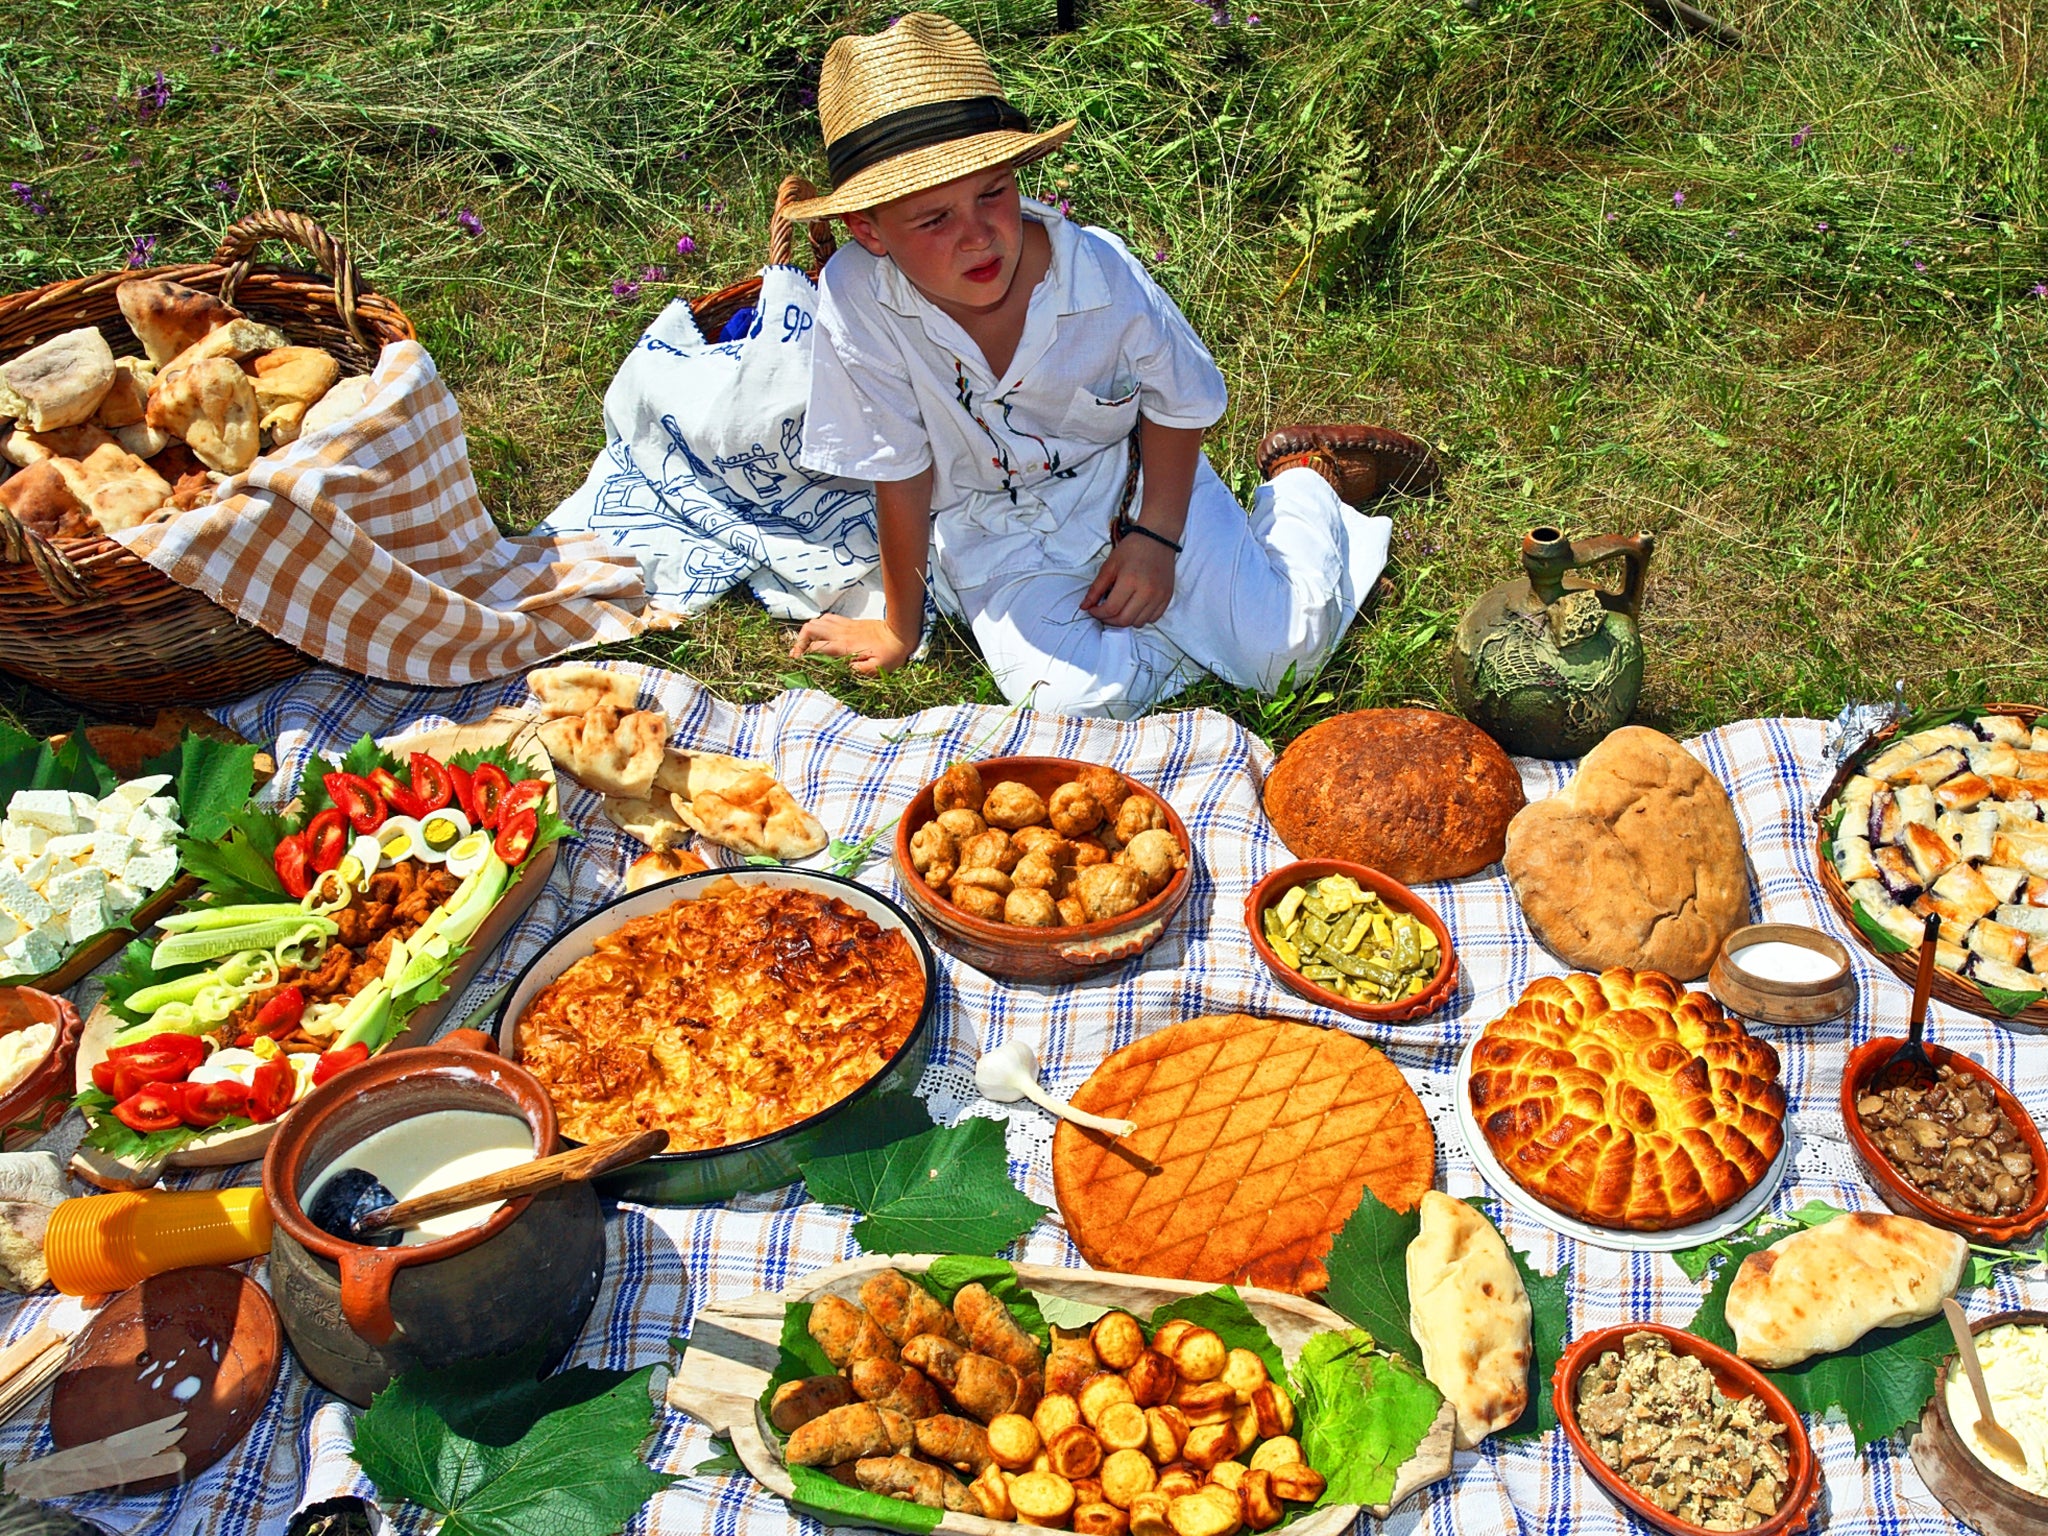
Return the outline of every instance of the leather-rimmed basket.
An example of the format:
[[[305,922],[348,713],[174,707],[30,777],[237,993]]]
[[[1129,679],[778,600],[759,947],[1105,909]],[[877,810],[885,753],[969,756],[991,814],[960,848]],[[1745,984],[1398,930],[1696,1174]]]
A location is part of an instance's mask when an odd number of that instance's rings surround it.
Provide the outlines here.
[[[1862,948],[1911,989],[1917,978],[1917,949],[1891,953],[1881,951],[1855,921],[1853,902],[1833,862],[1827,818],[1848,782],[1871,757],[1898,734],[1898,722],[1874,732],[1859,748],[1847,755],[1831,783],[1815,805],[1813,846],[1817,876],[1829,903]],[[1996,1022],[2048,1026],[2048,1000],[2031,1004],[2017,1013],[2004,1013],[1991,1003],[1973,982],[1936,966],[1930,994],[1937,1001]],[[2010,703],[1988,703],[1972,708],[1973,715],[2009,715],[2031,726],[2048,714],[2048,707]]]
[[[116,718],[146,719],[166,705],[219,703],[283,680],[313,665],[311,658],[165,575],[109,537],[46,539],[0,508],[0,668],[58,696]],[[198,290],[284,331],[295,344],[322,346],[343,361],[345,374],[368,372],[388,342],[416,337],[413,325],[393,301],[362,287],[352,257],[318,223],[301,214],[265,210],[230,227],[210,262],[101,273],[0,297],[0,360],[87,324],[101,329],[118,356],[141,351],[118,308],[116,289],[135,278],[169,279]],[[255,248],[272,237],[302,247],[321,268],[318,274],[252,265]]]

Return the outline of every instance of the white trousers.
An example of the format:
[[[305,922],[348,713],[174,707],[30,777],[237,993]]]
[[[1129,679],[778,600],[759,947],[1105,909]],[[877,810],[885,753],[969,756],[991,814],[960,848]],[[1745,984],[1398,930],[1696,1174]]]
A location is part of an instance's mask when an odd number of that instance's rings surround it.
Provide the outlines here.
[[[1199,464],[1169,608],[1157,623],[1135,629],[1106,626],[1079,610],[1098,569],[1025,571],[966,590],[943,590],[969,625],[1005,696],[1014,702],[1033,689],[1032,708],[1058,713],[1133,719],[1209,672],[1236,686],[1273,694],[1293,666],[1297,687],[1306,683],[1343,635],[1386,563],[1392,522],[1349,509],[1320,475],[1306,468],[1289,469],[1258,489],[1249,516],[1203,457]]]

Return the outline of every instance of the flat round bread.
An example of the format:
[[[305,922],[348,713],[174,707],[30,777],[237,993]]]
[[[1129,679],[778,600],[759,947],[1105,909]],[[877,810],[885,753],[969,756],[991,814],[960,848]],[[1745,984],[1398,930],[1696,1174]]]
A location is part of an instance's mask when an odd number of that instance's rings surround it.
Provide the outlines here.
[[[1111,1055],[1073,1097],[1076,1107],[1138,1122],[1136,1132],[1118,1140],[1062,1122],[1053,1144],[1055,1189],[1067,1230],[1089,1263],[1098,1269],[1214,1282],[1247,1283],[1307,1295],[1328,1285],[1323,1258],[1366,1187],[1396,1211],[1410,1210],[1433,1184],[1436,1141],[1422,1105],[1394,1065],[1376,1048],[1341,1031],[1227,1014],[1174,1024]]]

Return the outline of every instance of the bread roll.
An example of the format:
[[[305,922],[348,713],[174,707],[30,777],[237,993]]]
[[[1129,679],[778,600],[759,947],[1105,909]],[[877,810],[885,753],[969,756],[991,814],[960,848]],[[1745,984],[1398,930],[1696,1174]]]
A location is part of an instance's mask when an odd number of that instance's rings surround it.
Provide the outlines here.
[[[1424,1375],[1450,1400],[1456,1414],[1455,1443],[1460,1450],[1474,1447],[1487,1435],[1515,1423],[1527,1406],[1533,1313],[1518,1272],[1500,1234],[1485,1217],[1468,1204],[1431,1189],[1420,1198],[1420,1230],[1405,1252],[1412,1332],[1422,1352]]]
[[[1872,1329],[1897,1326],[1931,1317],[1960,1282],[1969,1255],[1966,1239],[1912,1218],[1857,1212],[1793,1234],[1744,1260],[1730,1288],[1725,1312],[1741,1357],[1767,1369],[1783,1369],[1815,1355],[1845,1350]]]

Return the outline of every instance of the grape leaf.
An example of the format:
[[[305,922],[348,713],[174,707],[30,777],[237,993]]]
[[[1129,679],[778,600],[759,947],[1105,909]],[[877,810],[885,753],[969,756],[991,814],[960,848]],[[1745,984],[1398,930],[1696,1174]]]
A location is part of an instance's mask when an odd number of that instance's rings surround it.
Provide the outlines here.
[[[1531,1353],[1525,1409],[1515,1422],[1496,1435],[1503,1441],[1537,1437],[1556,1427],[1557,1422],[1550,1380],[1563,1351],[1570,1324],[1569,1288],[1571,1268],[1567,1263],[1553,1276],[1539,1275],[1525,1255],[1512,1245],[1505,1245],[1531,1305]],[[1479,1199],[1469,1202],[1479,1207]]]
[[[513,753],[504,744],[494,744],[485,748],[464,750],[447,760],[448,765],[471,772],[487,761],[502,769],[515,784],[524,779],[538,776],[535,766]],[[561,818],[553,806],[544,800],[537,809],[536,835],[520,867],[522,872],[541,849],[558,840],[578,836],[573,826]]]
[[[2034,1004],[2048,1000],[2048,995],[2038,990],[2018,990],[1996,987],[1973,978],[1973,983],[1987,1000],[2005,1017],[2015,1016]]]
[[[1913,946],[1880,925],[1860,903],[1852,903],[1851,913],[1856,926],[1880,954],[1896,954],[1908,952]]]
[[[796,1492],[790,1501],[793,1508],[830,1526],[877,1527],[920,1534],[932,1531],[942,1517],[942,1511],[847,1486],[811,1467],[796,1466],[788,1468]]]
[[[632,1373],[577,1368],[535,1381],[543,1351],[536,1347],[518,1355],[441,1369],[408,1371],[379,1393],[355,1425],[354,1459],[385,1499],[409,1501],[443,1517],[443,1536],[614,1536],[651,1497],[676,1479],[649,1469],[641,1455],[655,1422],[648,1388],[653,1366]]]
[[[265,903],[290,899],[274,868],[276,846],[285,829],[282,817],[247,807],[222,814],[223,830],[210,841],[187,835],[178,841],[179,858],[186,871],[201,881],[204,895],[222,904]]]
[[[1420,1229],[1419,1208],[1403,1214],[1392,1211],[1368,1189],[1362,1191],[1360,1203],[1335,1238],[1326,1265],[1331,1278],[1323,1296],[1328,1305],[1352,1323],[1368,1331],[1376,1346],[1420,1366],[1421,1353],[1408,1328],[1410,1305],[1406,1277],[1406,1249]]]
[[[366,733],[349,747],[337,765],[320,754],[311,755],[302,767],[296,794],[300,808],[293,821],[302,827],[321,811],[335,804],[324,783],[325,776],[333,771],[346,772],[365,778],[378,767],[387,768],[403,780],[407,775],[408,765],[379,746],[373,736]]]
[[[834,1374],[836,1369],[815,1340],[809,1335],[807,1324],[813,1309],[810,1302],[797,1302],[785,1306],[779,1343],[777,1363],[759,1399],[764,1415],[776,1390],[789,1382],[813,1376]]]
[[[106,1152],[139,1168],[159,1161],[201,1136],[242,1128],[255,1123],[245,1117],[229,1116],[205,1131],[182,1125],[146,1134],[135,1131],[112,1114],[115,1098],[95,1087],[80,1092],[71,1102],[87,1116],[91,1127],[82,1140],[84,1145]]]
[[[128,999],[135,991],[218,964],[218,960],[199,962],[158,971],[150,964],[155,944],[150,939],[138,938],[126,945],[120,953],[115,969],[103,977],[103,1002],[123,1023],[131,1025],[143,1023],[148,1015],[129,1008]]]
[[[1688,1278],[1696,1282],[1706,1277],[1716,1262],[1732,1256],[1731,1243],[1768,1231],[1772,1232],[1772,1241],[1796,1227],[1809,1228],[1821,1225],[1846,1212],[1823,1202],[1813,1199],[1795,1211],[1780,1213],[1760,1213],[1735,1233],[1694,1247],[1673,1252],[1671,1256]]]
[[[1227,1285],[1156,1308],[1149,1321],[1152,1329],[1178,1317],[1217,1333],[1228,1348],[1248,1348],[1261,1357],[1271,1378],[1286,1388],[1291,1382],[1282,1354],[1263,1324],[1252,1314],[1234,1287]]]
[[[1443,1401],[1440,1392],[1406,1359],[1374,1351],[1363,1329],[1319,1333],[1304,1343],[1296,1365],[1301,1401],[1301,1445],[1306,1463],[1324,1472],[1329,1482],[1321,1503],[1383,1504],[1392,1496],[1398,1471],[1428,1435]]]
[[[227,828],[227,813],[245,808],[255,785],[256,746],[224,742],[189,732],[172,750],[142,765],[144,774],[169,773],[172,777],[171,794],[177,803],[180,819],[188,836],[205,842],[217,839]]]
[[[813,1201],[854,1207],[864,1215],[852,1234],[863,1249],[871,1253],[914,1252],[992,1254],[1034,1226],[1047,1209],[1024,1196],[1008,1178],[1003,1126],[994,1120],[976,1117],[870,1150],[814,1159],[799,1164]]]
[[[950,1307],[958,1292],[967,1284],[980,1282],[994,1297],[1004,1303],[1019,1326],[1032,1336],[1042,1352],[1050,1349],[1051,1336],[1039,1298],[1019,1284],[1014,1267],[1006,1260],[968,1255],[949,1255],[936,1258],[926,1271],[913,1277],[936,1298]]]
[[[708,1459],[689,1470],[684,1476],[691,1479],[743,1473],[747,1470],[728,1439],[713,1436],[713,1453]]]
[[[1041,1315],[1049,1326],[1056,1326],[1071,1332],[1090,1327],[1110,1310],[1109,1306],[1081,1302],[1062,1296],[1040,1292],[1027,1292],[1035,1301]]]

